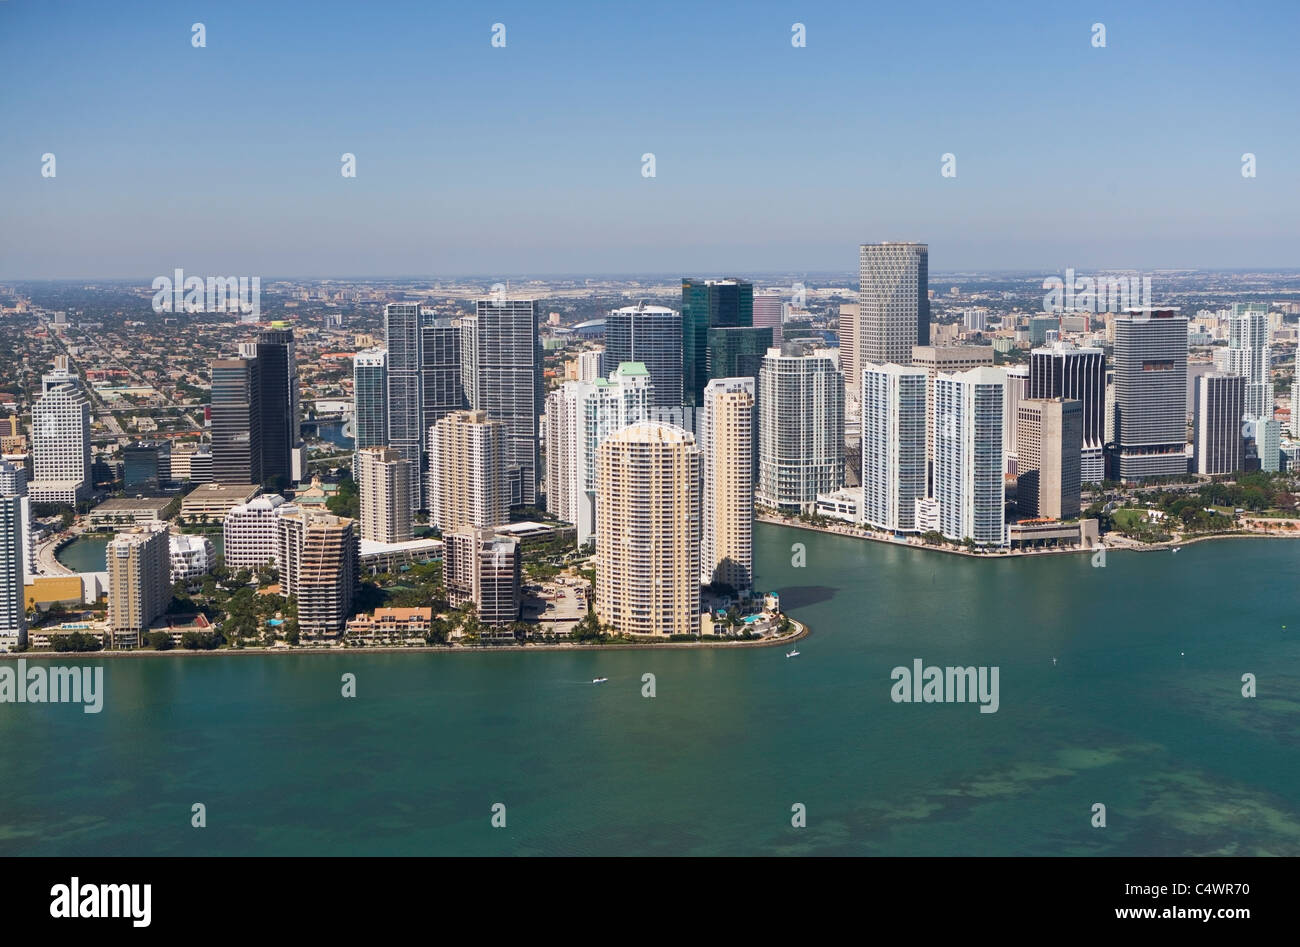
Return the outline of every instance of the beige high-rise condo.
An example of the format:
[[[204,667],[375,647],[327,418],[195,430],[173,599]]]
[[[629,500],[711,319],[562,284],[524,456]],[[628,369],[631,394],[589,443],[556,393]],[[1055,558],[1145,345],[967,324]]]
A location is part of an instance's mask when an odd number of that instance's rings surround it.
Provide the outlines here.
[[[487,527],[507,523],[509,519],[510,491],[507,475],[508,458],[507,429],[501,422],[491,419],[484,410],[467,410],[449,413],[429,429],[429,487],[431,524],[447,532],[462,526]]]
[[[595,609],[600,621],[625,634],[646,635],[700,634],[700,496],[701,456],[693,435],[675,426],[646,420],[631,425],[607,438],[598,449],[597,559]]]
[[[406,542],[412,538],[411,508],[411,464],[398,450],[385,447],[370,447],[359,450],[356,455],[356,467],[360,507],[360,538],[382,543]]]

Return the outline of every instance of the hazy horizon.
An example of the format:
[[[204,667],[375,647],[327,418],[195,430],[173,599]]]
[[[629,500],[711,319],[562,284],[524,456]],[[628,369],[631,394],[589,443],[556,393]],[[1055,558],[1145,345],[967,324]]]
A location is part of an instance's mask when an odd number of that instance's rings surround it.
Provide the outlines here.
[[[488,10],[321,2],[308,10],[236,0],[216,8],[181,10],[157,1],[124,8],[81,1],[59,4],[0,3],[0,52],[9,70],[0,112],[8,145],[0,154],[0,279],[132,279],[165,274],[365,273],[382,280],[424,272],[554,274],[854,272],[861,241],[912,240],[929,243],[932,272],[1197,269],[1273,271],[1300,265],[1300,132],[1291,119],[1300,72],[1292,47],[1300,6],[1279,0],[1225,13],[1217,4],[1161,2],[1136,10],[1111,0],[1050,6],[1016,1],[991,10],[942,1],[918,8],[867,9],[827,3],[752,3],[740,11],[679,3],[623,8],[576,2],[561,12],[510,1]],[[1246,153],[1255,155],[1257,177],[1241,175]],[[356,177],[341,175],[344,154],[355,156]],[[806,47],[791,45],[795,23],[805,26]],[[1092,45],[1095,22],[1105,25],[1106,47]],[[195,22],[203,22],[205,47],[191,45]],[[491,45],[496,23],[505,24],[505,47]],[[641,174],[646,153],[655,154],[655,177]],[[948,154],[955,155],[955,178],[940,174]],[[46,154],[55,156],[55,176],[42,176]]]

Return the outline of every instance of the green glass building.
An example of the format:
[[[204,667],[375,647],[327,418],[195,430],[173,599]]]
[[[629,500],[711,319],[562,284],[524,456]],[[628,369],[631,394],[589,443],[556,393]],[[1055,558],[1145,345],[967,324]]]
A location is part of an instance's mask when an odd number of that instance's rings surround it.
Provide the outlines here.
[[[710,377],[708,366],[708,330],[712,328],[737,327],[753,327],[753,285],[749,282],[733,278],[718,280],[704,280],[684,278],[682,282],[683,380],[683,404],[691,406],[702,406],[704,388]]]
[[[707,329],[707,381],[719,378],[753,377],[757,379],[764,355],[773,344],[773,327],[716,327]]]

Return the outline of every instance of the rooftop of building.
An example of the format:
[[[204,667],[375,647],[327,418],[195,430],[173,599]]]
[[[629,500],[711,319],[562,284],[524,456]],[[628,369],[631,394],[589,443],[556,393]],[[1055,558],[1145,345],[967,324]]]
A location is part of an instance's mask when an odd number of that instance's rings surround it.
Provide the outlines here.
[[[261,489],[259,485],[250,483],[214,483],[200,484],[185,496],[184,503],[191,500],[200,501],[223,501],[246,502],[256,496]]]
[[[639,421],[624,428],[608,438],[609,441],[624,443],[657,443],[695,445],[694,434],[676,426],[656,421]]]

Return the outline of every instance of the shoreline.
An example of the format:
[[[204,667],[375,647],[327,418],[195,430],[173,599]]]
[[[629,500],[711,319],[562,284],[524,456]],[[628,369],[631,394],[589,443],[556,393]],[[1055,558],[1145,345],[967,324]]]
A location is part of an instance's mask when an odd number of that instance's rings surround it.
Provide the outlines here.
[[[476,647],[460,645],[387,646],[271,648],[256,647],[197,650],[178,648],[161,651],[144,648],[132,650],[105,650],[89,652],[24,651],[0,653],[0,661],[33,658],[42,659],[157,658],[202,656],[207,657],[244,655],[248,656],[346,654],[462,653],[587,651],[635,650],[768,647],[796,642],[810,635],[812,631],[807,624],[790,617],[795,629],[791,634],[772,639],[741,641],[646,642],[593,644],[578,643],[491,645]]]
[[[901,541],[868,532],[851,531],[788,520],[756,513],[756,522],[817,532],[825,534],[880,543],[894,547],[991,560],[1004,560],[1032,558],[1048,555],[1092,555],[1104,548],[1108,552],[1125,550],[1143,552],[1162,550],[1208,541],[1230,539],[1300,539],[1300,532],[1259,532],[1243,530],[1173,539],[1156,543],[1143,543],[1120,536],[1108,543],[1104,536],[1095,547],[1045,547],[1040,549],[990,552],[973,552],[963,549]]]

